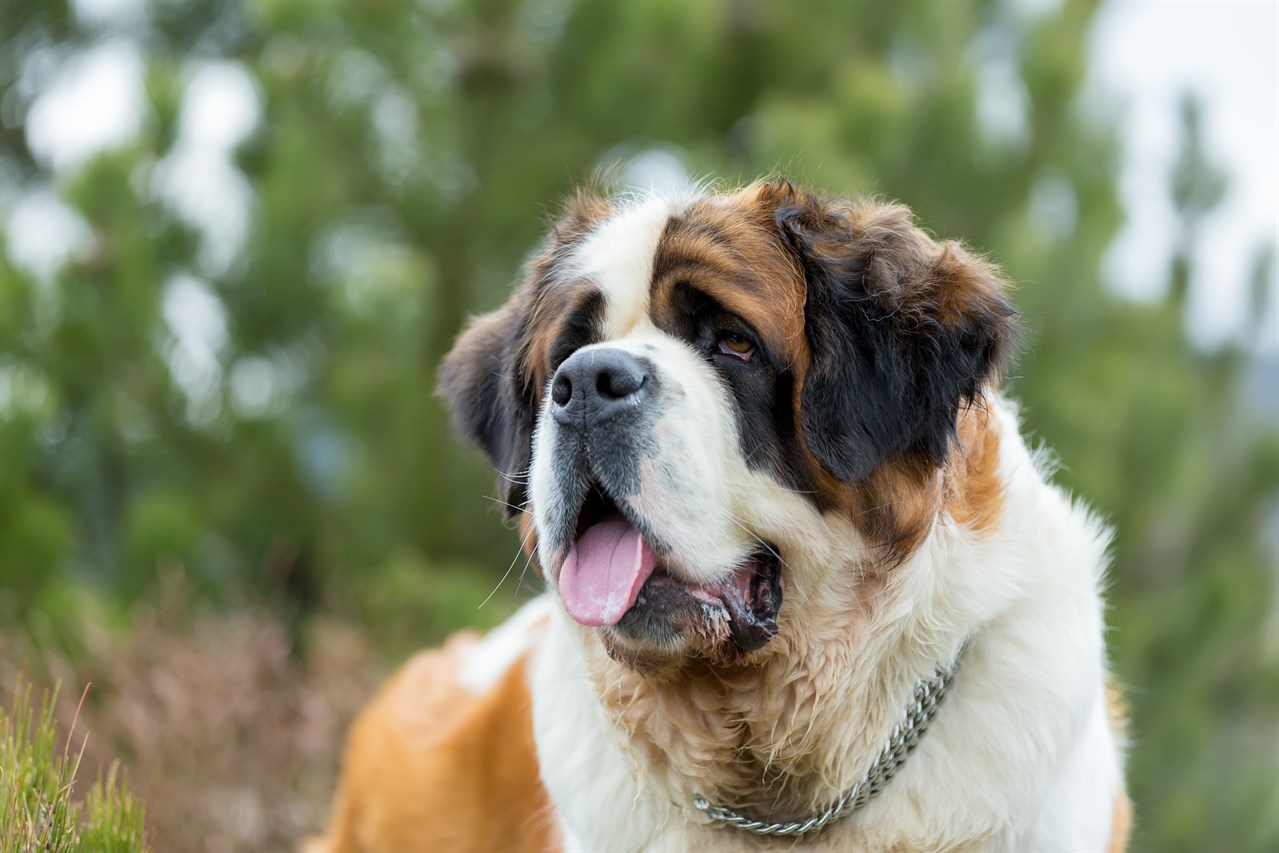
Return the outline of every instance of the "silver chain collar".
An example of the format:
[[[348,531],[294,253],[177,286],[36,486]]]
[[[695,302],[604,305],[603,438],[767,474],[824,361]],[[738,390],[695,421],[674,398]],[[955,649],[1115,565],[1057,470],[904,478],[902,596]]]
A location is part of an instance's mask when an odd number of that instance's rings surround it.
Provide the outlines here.
[[[784,823],[772,823],[751,819],[725,806],[713,804],[700,794],[694,794],[693,806],[715,822],[759,835],[800,836],[815,832],[853,813],[882,791],[918,744],[948,692],[967,647],[966,643],[948,668],[938,667],[931,678],[917,682],[913,698],[903,718],[894,728],[885,746],[867,773],[842,797],[826,810],[803,821]]]

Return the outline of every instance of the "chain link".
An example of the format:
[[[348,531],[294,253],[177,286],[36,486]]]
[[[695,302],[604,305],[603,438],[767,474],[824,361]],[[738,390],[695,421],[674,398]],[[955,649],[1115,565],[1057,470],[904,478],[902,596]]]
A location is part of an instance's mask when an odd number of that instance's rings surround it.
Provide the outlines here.
[[[799,836],[818,831],[830,824],[851,814],[881,792],[920,741],[949,690],[965,650],[965,645],[948,668],[938,668],[932,678],[920,681],[916,686],[913,698],[903,718],[895,727],[876,761],[862,778],[842,797],[826,810],[803,821],[780,823],[753,820],[725,806],[713,804],[700,794],[695,794],[692,805],[715,822],[760,835]]]

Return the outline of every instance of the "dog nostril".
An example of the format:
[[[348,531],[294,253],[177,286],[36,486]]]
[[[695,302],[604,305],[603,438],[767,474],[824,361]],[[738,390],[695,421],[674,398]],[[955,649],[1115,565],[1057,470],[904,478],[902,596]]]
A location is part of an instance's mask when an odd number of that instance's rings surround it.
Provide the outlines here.
[[[552,385],[551,394],[554,404],[560,406],[564,406],[568,404],[572,395],[572,386],[571,382],[567,376],[561,373],[555,377]]]
[[[636,393],[642,386],[646,377],[641,371],[624,370],[618,371],[604,370],[597,376],[596,389],[600,396],[606,399],[620,399]]]

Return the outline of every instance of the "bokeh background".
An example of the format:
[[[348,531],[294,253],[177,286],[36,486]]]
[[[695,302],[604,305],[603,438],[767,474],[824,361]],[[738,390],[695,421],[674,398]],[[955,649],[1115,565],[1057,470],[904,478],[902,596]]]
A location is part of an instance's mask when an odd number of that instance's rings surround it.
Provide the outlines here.
[[[433,0],[0,0],[0,693],[6,701],[19,672],[39,686],[62,680],[65,719],[87,681],[88,761],[120,757],[147,806],[159,850],[283,849],[323,824],[344,725],[380,679],[412,650],[465,626],[491,626],[537,589],[494,500],[493,477],[481,459],[451,436],[433,389],[437,364],[467,314],[499,305],[559,196],[604,166],[625,186],[661,186],[713,175],[732,185],[775,170],[839,193],[875,193],[911,204],[927,228],[987,250],[1014,278],[1030,335],[1009,387],[1024,402],[1028,436],[1057,449],[1060,481],[1116,525],[1108,635],[1116,673],[1132,703],[1131,791],[1137,806],[1136,850],[1279,850],[1279,295],[1275,258],[1279,197],[1279,6],[1274,3],[860,2]]]

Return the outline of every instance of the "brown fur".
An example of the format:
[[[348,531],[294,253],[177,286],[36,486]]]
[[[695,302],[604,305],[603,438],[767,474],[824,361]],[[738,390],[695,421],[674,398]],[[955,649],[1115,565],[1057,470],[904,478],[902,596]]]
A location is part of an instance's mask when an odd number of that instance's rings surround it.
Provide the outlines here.
[[[720,661],[689,660],[674,668],[618,666],[592,642],[592,674],[607,714],[624,733],[642,768],[667,776],[673,787],[691,780],[746,809],[781,817],[804,815],[840,795],[839,783],[865,764],[876,743],[868,733],[881,731],[890,721],[866,719],[864,728],[830,718],[836,707],[876,707],[842,694],[840,703],[824,701],[846,689],[831,674],[856,668],[847,661],[834,661],[860,623],[858,609],[882,594],[891,568],[915,551],[942,510],[980,534],[992,528],[1003,506],[998,476],[999,444],[980,401],[963,411],[947,466],[908,452],[886,462],[861,483],[842,483],[808,453],[809,471],[825,505],[851,521],[869,541],[883,545],[883,558],[825,587],[822,601],[791,602],[787,612],[805,614],[803,628],[788,624],[763,652],[733,666]],[[974,313],[1003,311],[1003,282],[992,268],[952,243],[938,244],[916,227],[908,211],[898,206],[825,202],[776,182],[756,184],[727,199],[696,202],[667,225],[654,265],[652,306],[659,319],[675,283],[690,283],[751,324],[797,378],[792,406],[798,420],[804,378],[814,358],[806,331],[807,286],[802,267],[777,237],[775,215],[783,204],[810,204],[814,218],[843,227],[857,250],[871,253],[870,273],[887,284],[880,296],[905,327],[972,323]],[[848,251],[849,243],[832,240],[828,251]],[[845,732],[846,743],[829,743],[831,732]]]
[[[1131,835],[1132,821],[1132,808],[1131,801],[1122,789],[1116,796],[1113,810],[1111,836],[1108,853],[1123,853],[1127,850]]]
[[[540,403],[542,390],[550,377],[551,349],[565,319],[590,295],[572,279],[565,280],[560,277],[560,265],[567,253],[585,237],[607,216],[611,209],[611,203],[588,190],[578,190],[563,206],[558,217],[552,224],[543,250],[530,264],[523,284],[517,292],[522,295],[525,330],[525,346],[519,360],[520,370],[524,380],[522,389],[535,407]]]
[[[450,404],[455,430],[481,445],[499,471],[498,490],[509,521],[523,511],[527,498],[525,485],[534,417],[550,368],[550,344],[554,339],[555,324],[572,308],[575,288],[559,286],[558,276],[565,253],[607,214],[610,204],[584,189],[566,201],[550,229],[541,251],[526,265],[522,282],[504,306],[470,321],[442,365],[438,391]]]
[[[946,472],[946,495],[947,509],[954,520],[979,534],[988,533],[994,526],[1003,507],[1003,496],[999,470],[999,436],[990,428],[988,412],[984,406],[979,405],[962,412],[957,432],[956,453]]]
[[[760,182],[736,194],[723,206],[757,229],[775,229],[777,212],[784,207],[803,209],[818,251],[837,257],[853,252],[866,256],[866,279],[879,285],[875,295],[904,335],[935,326],[944,329],[984,323],[993,331],[990,374],[981,380],[993,386],[999,382],[998,371],[1016,337],[1015,315],[1005,298],[1007,284],[995,267],[952,241],[938,243],[917,227],[908,208],[870,201],[856,202],[822,198],[794,188],[785,181]],[[824,471],[810,453],[810,473],[826,506],[843,511],[870,541],[883,547],[881,565],[889,568],[909,556],[925,536],[945,500],[960,521],[982,531],[998,513],[997,440],[972,417],[965,415],[966,432],[954,442],[964,464],[949,466],[944,486],[935,461],[910,452],[886,461],[862,483],[848,484]],[[756,313],[788,320],[784,333],[798,376],[794,391],[795,435],[805,440],[800,417],[805,375],[813,357],[803,330],[808,296],[803,272],[794,261],[781,265],[769,256],[778,244],[776,237],[743,227],[719,229],[733,242],[738,254],[776,283]],[[700,213],[716,206],[705,201],[689,210],[689,217]]]
[[[820,198],[781,181],[758,182],[727,198],[699,200],[668,223],[654,261],[651,308],[656,319],[669,310],[669,297],[676,283],[691,283],[752,325],[772,352],[784,355],[781,367],[795,375],[793,406],[796,438],[805,442],[800,405],[813,355],[806,329],[809,296],[803,268],[778,234],[776,216],[784,206],[806,209],[818,250],[835,254],[853,251],[866,255],[867,279],[882,283],[875,296],[902,331],[984,322],[998,330],[990,360],[997,370],[1016,334],[1003,294],[1006,284],[993,266],[951,241],[939,243],[919,229],[904,206]],[[861,483],[846,483],[824,469],[811,452],[802,454],[806,478],[813,483],[823,505],[850,518],[867,540],[881,548],[880,568],[888,569],[905,559],[919,544],[944,504],[964,523],[983,529],[996,515],[998,496],[992,485],[996,456],[987,430],[980,442],[973,434],[957,435],[954,444],[964,458],[964,465],[948,467],[944,485],[935,460],[907,452],[884,462]],[[451,389],[476,383],[474,372],[492,367],[479,353],[505,349],[494,341],[522,329],[514,386],[534,412],[553,368],[552,348],[567,320],[593,293],[560,269],[565,255],[612,211],[611,203],[586,190],[569,198],[551,228],[542,252],[530,262],[523,285],[503,308],[474,322],[451,356],[443,390],[447,397],[459,396]],[[985,379],[996,384],[997,373]]]
[[[784,368],[802,374],[811,360],[804,332],[805,289],[802,274],[793,257],[780,245],[771,222],[761,222],[759,212],[743,206],[738,196],[723,205],[710,201],[698,201],[668,223],[655,256],[652,290],[652,313],[661,314],[673,285],[687,281],[714,298],[729,311],[745,319],[762,337],[772,352],[786,354]]]
[[[884,557],[875,568],[885,571],[911,554],[924,539],[940,511],[945,510],[958,523],[979,534],[988,533],[995,525],[1003,506],[1003,496],[999,470],[999,436],[989,425],[984,401],[979,400],[960,414],[952,455],[942,472],[917,457],[905,456],[879,469],[860,487],[846,490],[848,511],[871,542],[883,543]]]
[[[868,614],[892,594],[893,568],[915,551],[942,512],[979,537],[993,531],[1004,507],[999,474],[1000,445],[983,401],[1014,338],[1015,322],[996,269],[954,243],[934,241],[901,206],[825,199],[768,181],[729,197],[696,202],[668,222],[656,256],[650,298],[654,319],[673,309],[669,297],[676,284],[692,284],[747,321],[794,376],[794,427],[823,511],[882,550],[864,566],[837,565],[828,576],[789,586],[781,632],[759,653],[731,662],[693,657],[649,666],[620,666],[587,629],[582,629],[589,669],[604,712],[623,734],[641,769],[674,793],[693,783],[744,810],[783,819],[802,816],[829,804],[873,759],[915,681],[936,663],[926,647],[894,673],[863,671],[850,650],[898,644],[885,627],[871,628]],[[447,650],[418,659],[378,699],[355,728],[332,835],[333,850],[396,849],[437,834],[428,815],[448,814],[471,835],[454,838],[455,849],[514,849],[522,838],[544,849],[557,841],[545,818],[546,796],[537,783],[522,663],[491,694],[466,700],[425,680],[452,682]],[[986,367],[963,396],[946,452],[909,447],[889,457],[858,482],[846,482],[823,467],[807,442],[801,416],[805,380],[821,367],[809,328],[811,294],[802,261],[777,231],[782,208],[797,209],[812,251],[836,258],[857,252],[879,315],[907,343],[972,329],[989,334]],[[513,300],[467,334],[485,346],[514,327],[521,330],[517,385],[535,409],[553,368],[553,347],[566,319],[592,290],[567,277],[560,261],[611,210],[607,202],[584,194],[570,202]],[[477,822],[497,819],[492,802],[516,803],[511,820],[483,836]],[[1115,804],[1117,850],[1127,836],[1129,809],[1123,795]],[[437,719],[405,718],[395,696],[435,710]],[[536,548],[528,511],[520,520],[528,551]],[[449,361],[474,358],[465,338]],[[849,707],[870,709],[860,720],[847,720]],[[513,763],[511,774],[495,764],[499,757]]]
[[[469,692],[456,680],[464,651],[475,644],[475,634],[458,634],[441,649],[420,653],[406,664],[361,714],[350,733],[341,781],[327,835],[308,844],[306,853],[379,853],[383,851],[538,851],[558,851],[562,843],[549,799],[540,781],[531,721],[531,703],[524,657],[511,667],[489,691],[478,695]]]
[[[863,726],[849,726],[837,708],[876,706],[842,694],[841,703],[825,701],[846,689],[832,675],[854,668],[849,662],[833,659],[853,645],[848,639],[866,623],[859,610],[881,598],[892,574],[875,564],[823,588],[822,600],[793,601],[788,618],[804,613],[802,628],[791,621],[761,654],[746,664],[725,667],[721,662],[692,661],[655,677],[654,670],[631,671],[598,654],[592,660],[592,673],[606,711],[626,736],[641,766],[666,775],[674,787],[691,778],[740,807],[782,819],[810,814],[840,796],[839,780],[848,778],[869,761],[876,743],[870,733],[881,731],[891,721],[866,719]],[[899,520],[908,512],[925,532],[943,506],[957,522],[982,535],[992,529],[1004,504],[998,476],[999,440],[981,402],[963,413],[953,458],[945,471],[909,471],[904,463],[850,492],[856,499],[892,505]],[[848,742],[831,743],[832,733],[843,733]],[[883,689],[883,685],[870,681],[870,689]]]
[[[874,759],[882,732],[895,721],[876,716],[883,705],[858,692],[894,690],[879,680],[844,678],[858,667],[850,658],[853,636],[867,624],[858,612],[859,604],[874,598],[881,578],[862,579],[854,572],[837,572],[827,584],[795,589],[780,634],[747,662],[727,665],[720,661],[688,660],[660,672],[636,671],[611,661],[590,637],[583,636],[591,675],[606,715],[626,736],[628,747],[645,773],[661,777],[667,789],[679,791],[692,782],[745,810],[782,819],[802,817],[828,805],[842,793],[841,787]],[[850,725],[847,707],[872,709]],[[903,680],[902,703],[910,686]],[[697,792],[685,790],[686,800]]]
[[[535,408],[541,404],[542,392],[551,376],[552,360],[551,348],[561,332],[567,320],[591,295],[586,289],[565,287],[554,276],[553,267],[549,266],[550,258],[542,258],[535,262],[535,271],[542,277],[537,281],[542,285],[529,295],[532,306],[527,327],[526,347],[521,362],[524,378],[523,388]]]
[[[1111,838],[1108,853],[1125,853],[1132,835],[1133,813],[1132,802],[1122,788],[1116,795],[1113,810]],[[1121,690],[1112,680],[1105,685],[1107,716],[1111,729],[1121,743],[1126,742],[1129,711]]]

